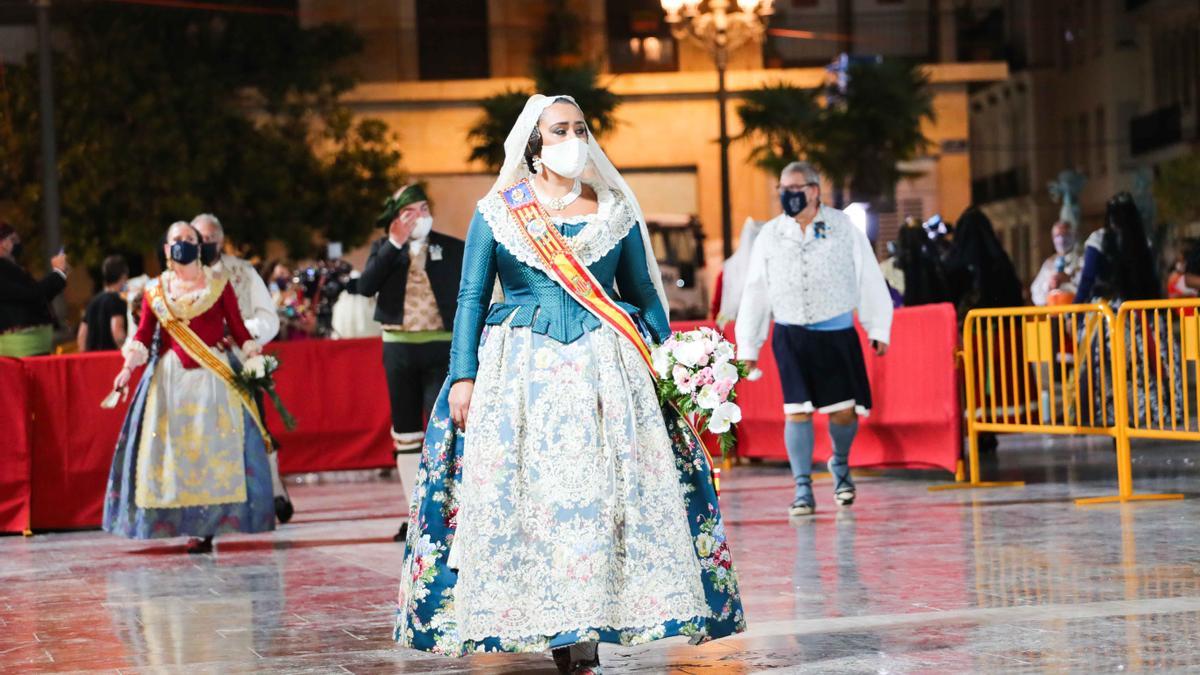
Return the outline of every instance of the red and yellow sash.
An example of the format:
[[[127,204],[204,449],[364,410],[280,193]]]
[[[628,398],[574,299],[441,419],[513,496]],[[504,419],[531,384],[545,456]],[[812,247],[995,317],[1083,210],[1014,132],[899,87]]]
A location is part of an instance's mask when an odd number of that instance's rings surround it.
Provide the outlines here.
[[[536,197],[528,180],[523,179],[500,192],[505,204],[541,261],[549,277],[556,282],[577,302],[633,345],[641,356],[655,383],[659,378],[653,367],[650,348],[628,313],[611,299],[587,267],[580,262],[558,230],[554,227],[548,214]],[[679,417],[704,453],[710,468],[714,468],[712,459],[698,432],[685,415],[680,413]]]
[[[248,391],[238,385],[235,374],[230,366],[215,354],[211,348],[188,326],[186,321],[175,316],[166,299],[163,288],[164,281],[161,277],[159,283],[153,285],[147,290],[150,300],[149,305],[154,312],[160,324],[193,360],[217,376],[236,393],[259,430],[268,453],[273,450],[270,435],[260,417],[256,403]],[[223,277],[210,292],[221,293],[228,281]]]

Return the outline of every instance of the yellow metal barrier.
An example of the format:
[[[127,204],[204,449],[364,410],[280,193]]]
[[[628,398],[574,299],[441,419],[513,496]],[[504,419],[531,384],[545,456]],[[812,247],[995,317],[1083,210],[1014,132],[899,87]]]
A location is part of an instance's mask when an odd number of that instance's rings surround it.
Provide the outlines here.
[[[963,325],[963,362],[967,420],[969,477],[966,482],[935,486],[931,490],[1018,486],[1023,482],[985,482],[980,479],[979,436],[980,432],[1009,433],[1014,432],[1113,435],[1111,423],[1091,405],[1084,420],[1078,419],[1083,397],[1075,370],[1077,336],[1081,331],[1094,340],[1106,338],[1114,323],[1112,312],[1106,305],[1094,305],[980,309],[969,312]],[[1086,364],[1105,376],[1111,369],[1111,359],[1093,359],[1089,349]],[[1094,392],[1099,384],[1088,377],[1086,386],[1089,393]]]
[[[1184,317],[1184,308],[1200,306],[1200,300],[1125,303],[1116,317],[1107,304],[981,309],[969,312],[963,326],[963,356],[969,476],[965,482],[934,486],[930,490],[1020,486],[1022,482],[991,482],[980,480],[979,433],[1037,433],[1110,436],[1116,441],[1119,491],[1116,496],[1076,500],[1080,504],[1182,498],[1178,495],[1137,495],[1133,493],[1129,439],[1133,437],[1200,439],[1200,428],[1187,422],[1191,403],[1186,395],[1188,367],[1195,369],[1193,380],[1200,398],[1200,319],[1195,314]],[[1184,368],[1162,366],[1163,354],[1172,363],[1183,362]],[[1131,390],[1140,393],[1131,401]],[[1162,406],[1171,405],[1170,414]]]
[[[1122,362],[1122,374],[1127,374],[1128,382],[1119,387],[1118,430],[1116,441],[1118,477],[1118,495],[1076,500],[1076,504],[1091,504],[1184,498],[1182,494],[1137,494],[1133,493],[1130,439],[1135,438],[1194,441],[1200,440],[1200,424],[1192,418],[1200,388],[1196,370],[1200,359],[1196,337],[1200,332],[1199,299],[1128,301],[1119,306],[1112,353]]]

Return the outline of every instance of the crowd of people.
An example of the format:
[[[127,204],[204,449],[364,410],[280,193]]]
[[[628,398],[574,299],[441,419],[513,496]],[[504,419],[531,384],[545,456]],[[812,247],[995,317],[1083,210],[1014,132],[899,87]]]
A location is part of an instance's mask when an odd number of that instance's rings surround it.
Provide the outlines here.
[[[1123,300],[1195,296],[1200,288],[1200,247],[1195,240],[1183,240],[1166,282],[1160,280],[1158,263],[1150,244],[1150,236],[1129,193],[1117,193],[1107,204],[1101,226],[1080,242],[1073,224],[1060,219],[1047,230],[1055,252],[1044,261],[1028,288],[1024,287],[988,216],[978,207],[969,207],[953,225],[936,217],[924,223],[908,217],[895,242],[888,243],[889,258],[882,263],[890,287],[895,291],[898,307],[948,302],[957,306],[960,318],[973,308],[1062,305],[1102,301],[1118,305]]]
[[[339,260],[294,269],[284,260],[271,260],[260,269],[230,252],[221,222],[211,213],[171,224],[161,241],[161,275],[130,280],[126,261],[111,255],[100,267],[102,289],[86,306],[75,338],[80,351],[120,350],[124,361],[113,382],[114,397],[132,397],[114,455],[102,516],[105,531],[136,539],[188,537],[188,553],[210,553],[219,534],[267,532],[294,513],[275,461],[279,444],[264,424],[262,403],[240,379],[271,340],[338,333],[338,311],[370,315],[383,346],[382,368],[390,395],[393,450],[409,514],[394,538],[406,544],[394,637],[402,645],[455,656],[474,651],[551,651],[561,672],[598,673],[598,642],[633,643],[682,634],[700,642],[745,630],[739,592],[711,475],[699,439],[658,396],[648,345],[671,337],[665,292],[638,200],[591,134],[573,98],[531,96],[505,143],[506,159],[492,189],[479,201],[465,242],[433,230],[433,211],[421,185],[405,185],[386,199],[362,275]],[[1022,306],[1027,293],[985,212],[970,206],[956,222],[908,220],[882,266],[864,232],[821,199],[822,176],[807,162],[793,162],[778,177],[779,216],[744,231],[741,250],[726,265],[717,321],[735,320],[738,357],[753,368],[773,322],[773,347],[784,395],[784,441],[795,486],[788,514],[807,517],[817,509],[812,480],[813,414],[829,415],[834,503],[847,508],[857,497],[849,460],[859,418],[873,402],[855,315],[877,356],[888,353],[894,306],[949,302],[964,316],[971,308]],[[1078,244],[1071,223],[1056,222],[1049,232],[1055,249],[1027,291],[1035,304],[1119,303],[1164,295],[1147,233],[1131,197],[1123,192],[1108,201],[1103,226]],[[64,253],[51,258],[51,273],[36,280],[19,266],[20,235],[0,222],[0,356],[48,354],[56,321],[50,307],[71,273]],[[1199,253],[1181,259],[1170,281],[1171,293],[1194,294],[1200,280]]]

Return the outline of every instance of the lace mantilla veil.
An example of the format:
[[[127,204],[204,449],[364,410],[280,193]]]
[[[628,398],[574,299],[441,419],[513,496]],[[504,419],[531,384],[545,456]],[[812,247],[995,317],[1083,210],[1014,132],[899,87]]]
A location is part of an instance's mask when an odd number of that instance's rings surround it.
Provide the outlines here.
[[[586,167],[581,179],[588,182],[602,184],[610,189],[621,193],[637,222],[643,241],[648,274],[653,283],[663,308],[669,314],[669,305],[642,210],[636,196],[596,141],[589,128],[588,139],[588,158]],[[546,109],[560,99],[566,99],[579,106],[571,96],[535,94],[529,98],[504,144],[505,161],[488,195],[492,195],[522,179],[531,177],[524,154],[529,137]]]

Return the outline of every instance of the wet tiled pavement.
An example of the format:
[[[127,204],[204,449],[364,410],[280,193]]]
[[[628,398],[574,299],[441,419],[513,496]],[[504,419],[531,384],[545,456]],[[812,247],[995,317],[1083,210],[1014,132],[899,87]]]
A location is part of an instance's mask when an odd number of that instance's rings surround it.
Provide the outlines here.
[[[984,470],[988,478],[1029,480],[1027,487],[977,491],[928,492],[943,475],[873,474],[860,478],[860,500],[850,510],[832,507],[829,481],[819,481],[817,516],[789,522],[784,512],[791,493],[786,469],[777,465],[742,466],[724,473],[722,498],[750,628],[746,634],[697,647],[671,640],[633,648],[601,647],[607,673],[746,673],[762,671],[817,673],[1106,672],[1200,671],[1200,447],[1184,443],[1135,446],[1135,480],[1139,491],[1184,491],[1185,501],[1080,508],[1072,499],[1115,491],[1113,455],[1107,442],[1020,437],[1002,439],[1000,451]],[[555,672],[547,655],[481,656],[452,660],[395,648],[389,636],[403,545],[391,542],[401,512],[396,484],[367,474],[338,474],[295,485],[296,519],[271,535],[221,538],[212,556],[186,556],[181,541],[131,542],[93,531],[0,538],[0,670],[17,672],[419,672]]]

